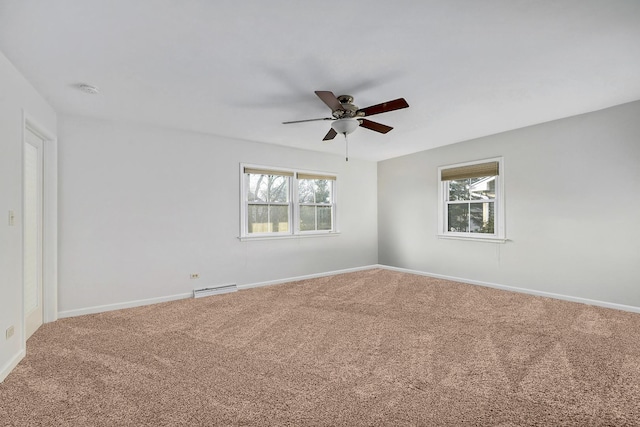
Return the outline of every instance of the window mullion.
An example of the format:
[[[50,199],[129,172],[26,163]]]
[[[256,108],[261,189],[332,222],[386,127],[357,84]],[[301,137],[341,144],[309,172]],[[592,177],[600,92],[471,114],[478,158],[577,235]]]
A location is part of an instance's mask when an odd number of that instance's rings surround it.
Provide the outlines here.
[[[443,203],[443,209],[441,209],[441,212],[443,224],[442,229],[438,232],[442,233],[447,232],[449,228],[449,217],[448,213],[449,209],[449,183],[450,182],[446,181],[441,184],[440,188],[442,189],[443,193],[440,199]]]
[[[313,186],[312,184],[313,192],[313,200],[314,206],[313,204],[314,210],[314,231],[318,231],[318,227],[317,214],[318,214],[317,209],[317,181],[313,181]]]
[[[271,222],[271,213],[270,204],[267,203],[265,206],[266,206],[267,218],[267,223],[266,228],[267,232],[273,232]]]

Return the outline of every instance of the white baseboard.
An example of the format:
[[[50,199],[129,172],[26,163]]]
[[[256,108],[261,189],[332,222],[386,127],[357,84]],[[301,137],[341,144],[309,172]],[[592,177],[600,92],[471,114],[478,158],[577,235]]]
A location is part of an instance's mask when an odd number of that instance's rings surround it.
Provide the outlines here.
[[[26,353],[24,348],[7,363],[0,369],[0,383],[2,383],[13,369],[17,366],[20,361],[24,358]]]
[[[631,312],[640,313],[640,307],[626,305],[565,295],[530,289],[492,283],[432,273],[402,268],[383,265],[378,265],[374,267],[395,271],[425,276],[487,287],[545,297],[597,306]]]
[[[248,284],[238,285],[238,290],[247,289],[284,283],[297,281],[329,276],[360,271],[368,270],[376,268],[384,268],[376,264],[377,265],[371,265],[326,272],[307,275],[301,276],[291,277],[287,278],[255,283]]]
[[[563,300],[631,312],[640,313],[640,307],[626,305],[559,294],[486,282],[463,278],[432,273],[421,271],[378,264],[370,265],[307,275],[291,277],[261,282],[237,285],[238,289],[242,290],[291,282],[373,269],[377,268],[431,277],[487,287]],[[193,292],[161,297],[90,307],[81,309],[62,311],[57,314],[59,318],[71,317],[154,304],[193,297]],[[18,359],[17,364],[24,355]]]
[[[72,317],[89,314],[94,314],[109,311],[135,307],[171,301],[189,298],[193,297],[193,292],[178,294],[169,296],[152,298],[140,300],[136,300],[127,302],[95,306],[80,309],[61,311],[58,314],[58,318],[63,318]]]
[[[58,312],[58,318],[64,318],[90,314],[94,314],[114,310],[129,308],[165,302],[193,297],[193,292],[187,293],[168,296],[104,305],[90,307],[79,309],[62,311]],[[378,267],[376,265],[365,266],[352,268],[301,276],[292,277],[262,282],[239,285],[236,287],[240,290],[289,282],[314,278],[329,276],[346,273],[367,270]]]

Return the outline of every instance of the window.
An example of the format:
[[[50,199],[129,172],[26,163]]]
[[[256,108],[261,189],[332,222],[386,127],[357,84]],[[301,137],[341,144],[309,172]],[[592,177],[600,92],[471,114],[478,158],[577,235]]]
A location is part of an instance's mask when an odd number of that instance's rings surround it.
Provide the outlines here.
[[[290,178],[293,174],[288,172],[252,169],[246,168],[245,173],[245,181],[247,208],[247,230],[249,234],[262,233],[275,233],[288,232],[291,228],[290,214],[291,210],[290,183]]]
[[[333,215],[334,205],[332,200],[332,196],[335,177],[297,173],[297,179],[299,218],[299,229],[301,232],[308,231],[331,231],[333,228]]]
[[[324,234],[336,232],[335,213],[336,207],[335,198],[336,176],[331,174],[307,172],[256,166],[241,165],[242,198],[241,221],[241,238],[264,237],[284,237],[298,235]]]
[[[439,194],[439,236],[444,237],[484,240],[504,241],[504,218],[502,158],[486,160],[442,167],[438,169],[440,185]]]

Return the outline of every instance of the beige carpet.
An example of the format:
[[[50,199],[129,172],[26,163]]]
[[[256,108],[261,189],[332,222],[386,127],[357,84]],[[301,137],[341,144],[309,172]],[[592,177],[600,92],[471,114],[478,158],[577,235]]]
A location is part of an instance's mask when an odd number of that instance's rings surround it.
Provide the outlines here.
[[[640,315],[383,270],[373,270],[273,286],[223,295],[65,319],[44,326],[28,341],[27,356],[0,386],[0,426],[117,426],[318,425],[530,426],[611,426],[640,425]]]

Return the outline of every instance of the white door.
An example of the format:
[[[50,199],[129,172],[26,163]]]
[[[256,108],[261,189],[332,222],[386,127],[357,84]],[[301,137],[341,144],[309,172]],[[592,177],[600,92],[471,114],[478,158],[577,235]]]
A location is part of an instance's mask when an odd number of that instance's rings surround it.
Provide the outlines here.
[[[43,324],[43,292],[42,288],[43,274],[42,259],[43,213],[43,139],[28,129],[25,129],[23,176],[23,281],[24,297],[25,331],[27,339]]]

